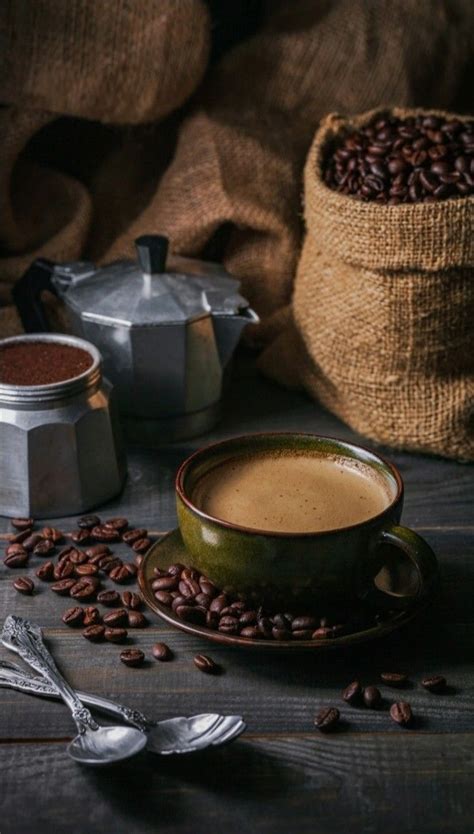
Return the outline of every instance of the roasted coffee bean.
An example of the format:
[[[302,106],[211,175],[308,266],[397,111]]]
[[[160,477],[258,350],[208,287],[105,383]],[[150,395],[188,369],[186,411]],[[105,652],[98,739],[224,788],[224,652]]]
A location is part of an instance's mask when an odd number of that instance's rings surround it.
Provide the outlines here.
[[[42,581],[51,581],[54,577],[54,563],[51,561],[47,561],[40,565],[35,572],[37,577]]]
[[[159,591],[164,590],[168,591],[177,589],[179,581],[178,576],[161,576],[163,577],[158,577],[152,581],[152,589],[155,591]]]
[[[421,685],[426,689],[431,692],[436,693],[440,693],[446,690],[447,686],[447,682],[445,677],[441,675],[435,675],[426,677],[421,681]]]
[[[95,515],[87,515],[80,517],[77,521],[77,526],[81,529],[92,529],[93,527],[100,526],[101,522],[99,517]]]
[[[195,598],[195,602],[196,604],[201,605],[207,609],[208,609],[212,600],[211,599],[207,594],[201,592],[197,594]]]
[[[246,611],[241,614],[239,618],[239,622],[241,626],[245,626],[254,625],[257,621],[257,613],[254,609],[249,611]],[[276,625],[275,620],[276,618],[274,618],[274,622]]]
[[[311,640],[313,636],[313,632],[309,629],[297,629],[292,631],[292,635],[293,639],[300,640]]]
[[[82,626],[84,622],[84,611],[82,607],[76,606],[65,610],[62,616],[62,620],[65,624],[69,626],[74,627]]]
[[[111,555],[111,551],[107,544],[98,544],[87,548],[85,552],[88,558],[90,559],[101,556],[107,556]]]
[[[57,563],[54,568],[54,578],[57,580],[64,579],[70,577],[74,574],[74,566],[71,562],[67,560],[62,561]]]
[[[205,655],[199,654],[194,657],[194,663],[197,668],[201,671],[208,674],[216,674],[219,670],[218,666],[210,657]]]
[[[84,626],[88,626],[97,624],[101,623],[101,616],[98,608],[94,606],[86,606],[83,610],[84,622]]]
[[[305,616],[297,616],[292,622],[291,626],[292,630],[313,630],[317,627],[317,623],[315,617]]]
[[[41,535],[37,533],[34,533],[29,536],[23,540],[22,545],[24,549],[28,552],[32,552],[38,543],[42,541]]]
[[[72,557],[76,554],[81,552],[73,545],[68,545],[61,549],[58,555],[58,562],[71,561],[71,557]]]
[[[16,530],[22,531],[29,528],[32,528],[34,524],[34,518],[13,518],[9,520],[11,524]]]
[[[171,605],[172,611],[176,612],[177,607],[181,605],[187,605],[192,606],[195,602],[191,600],[188,600],[180,595],[178,593],[178,597],[173,598]]]
[[[152,653],[154,658],[159,661],[164,662],[171,660],[173,656],[172,652],[168,645],[162,642],[158,642],[153,645],[152,649]]]
[[[201,577],[198,581],[202,592],[212,599],[216,597],[218,591],[216,587],[213,583],[208,580]]]
[[[259,632],[257,627],[253,626],[246,626],[240,630],[240,636],[245,637],[252,639],[257,639],[261,636]]]
[[[408,680],[408,676],[406,674],[395,672],[383,672],[380,676],[382,681],[387,685],[392,687],[399,688],[403,687],[407,684]]]
[[[199,607],[184,604],[176,606],[175,611],[178,617],[186,622],[192,623],[197,625],[201,625],[205,624],[206,618],[206,611]]]
[[[352,704],[360,702],[362,693],[362,689],[361,685],[359,681],[355,680],[348,685],[342,692],[342,697],[345,702]]]
[[[64,539],[64,535],[62,531],[56,528],[52,527],[44,527],[40,533],[43,539],[50,540],[56,545]]]
[[[70,588],[70,596],[79,600],[90,600],[95,598],[97,593],[97,586],[92,582],[90,578],[79,580]]]
[[[6,546],[5,553],[6,556],[19,555],[27,555],[27,552],[23,545],[19,543],[12,543]]]
[[[106,525],[102,525],[98,525],[92,528],[91,533],[91,537],[100,542],[116,542],[120,541],[121,537],[119,531],[113,528],[104,526]]]
[[[148,621],[146,617],[142,612],[134,610],[129,610],[128,615],[128,624],[130,628],[144,628],[148,625]]]
[[[8,568],[13,569],[25,567],[28,563],[29,559],[28,553],[23,550],[17,553],[12,553],[8,555],[4,558],[4,565]]]
[[[84,638],[90,641],[95,643],[100,642],[104,639],[105,631],[105,627],[100,624],[95,624],[89,626],[83,630],[82,634]]]
[[[120,658],[121,662],[130,667],[137,667],[142,666],[145,658],[144,652],[137,648],[132,648],[124,650],[120,653]]]
[[[30,537],[32,533],[32,529],[28,528],[16,534],[11,536],[9,540],[11,544],[20,544],[26,539]]]
[[[133,579],[136,575],[137,569],[135,565],[128,563],[120,566],[114,567],[112,570],[108,571],[109,578],[116,583],[123,584],[128,582]]]
[[[128,631],[124,628],[109,628],[111,627],[105,629],[104,635],[105,639],[109,642],[116,643],[124,643],[128,636]]]
[[[89,541],[90,541],[91,537],[91,533],[89,529],[84,528],[80,528],[80,529],[73,531],[70,535],[71,540],[77,544],[84,544]]]
[[[105,573],[110,576],[111,572],[123,566],[123,561],[119,557],[115,557],[111,555],[106,556],[102,556],[98,564],[99,568]]]
[[[77,579],[67,578],[54,582],[50,587],[50,589],[57,594],[63,596],[68,596],[72,587],[76,585]]]
[[[171,576],[180,576],[182,572],[185,568],[185,566],[180,563],[173,563],[168,569],[167,573]]]
[[[209,610],[220,614],[224,608],[228,605],[228,597],[224,594],[220,594],[213,599],[210,605],[210,609]]]
[[[68,561],[75,566],[82,565],[89,562],[88,558],[84,552],[74,548],[69,554]]]
[[[230,634],[237,634],[239,630],[239,622],[237,618],[229,615],[221,617],[219,621],[218,630],[223,633]]]
[[[289,640],[293,639],[293,632],[289,629],[278,628],[276,625],[272,629],[272,638],[278,641]]]
[[[129,524],[128,519],[124,517],[115,517],[110,519],[105,520],[104,525],[105,527],[113,529],[118,531],[122,533],[126,530]]]
[[[192,567],[185,567],[181,573],[181,579],[186,581],[187,580],[193,580],[197,582],[200,578],[200,574],[198,570]]]
[[[171,606],[173,599],[170,592],[166,591],[156,591],[154,595],[158,602],[168,607],[172,607]]]
[[[142,528],[140,529],[136,529],[128,530],[122,534],[122,539],[127,545],[131,546],[136,541],[147,537],[147,530]]]
[[[199,583],[192,579],[188,578],[186,579],[181,579],[178,586],[178,589],[181,595],[186,597],[194,597],[200,593],[200,588]]]
[[[51,554],[55,550],[55,546],[52,540],[48,539],[45,539],[41,541],[34,547],[33,552],[35,555],[42,556],[46,556]]]
[[[405,727],[410,725],[413,717],[411,708],[408,702],[401,701],[393,704],[390,709],[390,718],[398,724]]]
[[[97,576],[99,569],[96,565],[86,562],[84,563],[75,565],[74,570],[76,576],[80,577],[84,577]]]
[[[143,537],[134,541],[132,544],[132,548],[135,553],[142,554],[146,552],[150,548],[151,544],[151,540],[147,537]]]
[[[143,603],[142,597],[138,593],[130,591],[124,591],[121,597],[123,605],[127,608],[133,610],[137,610],[141,608]]]
[[[103,615],[103,623],[109,627],[120,627],[128,625],[128,612],[123,608],[111,611]]]
[[[381,703],[381,694],[378,688],[372,685],[371,685],[364,688],[363,693],[363,700],[366,706],[371,709],[376,709]]]
[[[14,579],[13,586],[16,591],[24,595],[32,595],[34,591],[34,582],[30,577],[26,576],[21,576]]]
[[[340,719],[340,713],[338,709],[334,707],[325,707],[319,711],[315,719],[315,725],[321,732],[328,732],[333,731]]]
[[[118,592],[114,590],[103,590],[98,593],[97,598],[97,602],[106,606],[109,607],[116,605],[120,602],[120,596]]]

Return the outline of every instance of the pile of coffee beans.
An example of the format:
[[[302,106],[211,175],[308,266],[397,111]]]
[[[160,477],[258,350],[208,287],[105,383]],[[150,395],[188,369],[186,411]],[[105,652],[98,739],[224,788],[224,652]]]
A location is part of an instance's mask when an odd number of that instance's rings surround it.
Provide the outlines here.
[[[370,709],[382,709],[386,703],[378,687],[373,685],[363,686],[359,680],[354,680],[347,685],[342,692],[342,701],[354,707],[366,707]],[[339,709],[333,706],[326,706],[317,713],[314,722],[316,727],[323,732],[330,732],[339,726],[341,715]],[[404,700],[398,700],[391,704],[389,710],[390,718],[399,725],[406,728],[412,727],[414,723],[413,713],[410,704]],[[384,684],[392,688],[401,689],[413,686],[405,673],[395,672],[382,672],[380,678]],[[433,693],[442,694],[448,691],[447,679],[441,675],[432,675],[422,679],[420,683],[423,688]]]
[[[411,203],[431,203],[450,198],[458,198],[474,194],[474,121],[447,120],[431,115],[421,115],[402,119],[388,115],[374,120],[366,126],[348,133],[330,148],[324,166],[324,182],[332,189],[360,200],[392,205]]]
[[[143,599],[138,592],[128,589],[121,591],[102,585],[108,579],[119,585],[135,581],[138,566],[152,542],[146,529],[130,527],[128,519],[120,516],[103,521],[97,515],[86,515],[77,520],[77,529],[67,533],[52,527],[37,529],[34,518],[16,518],[10,520],[15,533],[9,536],[5,549],[4,565],[12,570],[30,567],[34,557],[42,557],[41,564],[35,568],[35,576],[60,597],[72,597],[76,604],[65,609],[61,616],[62,623],[72,628],[82,629],[82,636],[92,644],[105,642],[120,644],[129,643],[129,630],[144,629],[149,623],[143,611]],[[120,652],[120,662],[131,668],[142,667],[145,662],[145,653],[134,645]],[[35,583],[30,576],[21,575],[14,579],[13,586],[18,593],[31,596],[35,591]],[[215,674],[221,669],[209,656],[197,655],[194,659],[194,667],[208,674]],[[163,642],[156,642],[151,649],[152,656],[159,662],[168,662],[175,656],[169,646]],[[113,553],[109,546],[123,542],[129,546],[134,554],[134,562],[124,561]],[[109,609],[104,612],[92,602]]]
[[[157,601],[172,610],[184,622],[205,627],[229,636],[238,636],[250,640],[261,639],[279,641],[295,641],[302,640],[325,641],[375,625],[382,616],[362,606],[349,612],[340,610],[325,611],[324,615],[305,612],[276,612],[240,599],[235,595],[224,592],[195,568],[176,563],[167,569],[155,568],[152,588]]]
[[[35,576],[43,583],[48,583],[50,590],[59,596],[72,598],[75,604],[63,611],[61,617],[63,624],[73,628],[81,628],[84,638],[93,643],[103,642],[118,643],[128,642],[128,629],[142,629],[148,625],[148,620],[142,611],[143,601],[140,594],[132,590],[119,591],[102,585],[108,579],[118,585],[135,581],[142,554],[150,547],[151,542],[146,529],[131,529],[127,518],[117,517],[102,521],[96,514],[78,518],[77,529],[67,533],[49,526],[37,529],[33,518],[15,518],[11,523],[16,532],[10,536],[6,544],[4,563],[9,569],[28,568],[35,557],[41,557],[41,564],[35,568]],[[31,576],[20,575],[14,579],[13,586],[18,593],[32,596],[37,588]],[[134,554],[134,562],[125,561],[114,554],[109,545],[125,542]],[[139,666],[137,649],[129,649],[137,654],[119,658],[128,666]],[[162,659],[169,659],[173,654],[162,650]],[[104,613],[93,603],[97,603],[110,610]]]

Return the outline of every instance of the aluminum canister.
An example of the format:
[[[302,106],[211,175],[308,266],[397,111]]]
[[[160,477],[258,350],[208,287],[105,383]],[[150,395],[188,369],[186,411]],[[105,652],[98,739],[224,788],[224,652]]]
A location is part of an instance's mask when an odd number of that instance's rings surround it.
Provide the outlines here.
[[[112,498],[121,490],[126,474],[125,458],[111,384],[102,378],[102,357],[95,346],[80,338],[58,334],[32,334],[0,340],[0,347],[17,342],[53,342],[74,346],[89,353],[93,363],[82,374],[62,381],[43,385],[22,385],[0,384],[0,514],[10,516],[55,517],[82,513]]]

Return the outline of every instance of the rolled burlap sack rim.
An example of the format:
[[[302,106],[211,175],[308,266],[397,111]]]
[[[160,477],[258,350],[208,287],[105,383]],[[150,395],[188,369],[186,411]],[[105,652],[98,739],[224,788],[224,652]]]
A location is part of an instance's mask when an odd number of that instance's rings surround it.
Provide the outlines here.
[[[305,188],[305,218],[307,232],[324,251],[331,252],[335,259],[368,269],[401,271],[417,269],[431,271],[474,266],[474,196],[447,199],[436,203],[417,203],[392,206],[363,201],[340,193],[328,187],[323,180],[323,168],[329,145],[342,134],[366,125],[375,118],[392,115],[401,118],[433,115],[447,120],[458,119],[465,121],[469,116],[432,109],[387,107],[371,110],[353,117],[333,113],[324,118],[317,131],[306,161],[304,176]]]

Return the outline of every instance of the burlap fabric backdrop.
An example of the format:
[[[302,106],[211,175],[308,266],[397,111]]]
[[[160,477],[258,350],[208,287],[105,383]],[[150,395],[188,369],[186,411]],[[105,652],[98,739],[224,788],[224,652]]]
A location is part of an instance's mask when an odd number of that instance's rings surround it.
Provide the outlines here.
[[[84,256],[101,261],[131,253],[133,237],[146,230],[168,233],[176,253],[196,254],[213,249],[221,254],[227,267],[242,278],[244,292],[264,319],[253,338],[264,347],[260,365],[271,375],[294,381],[292,347],[295,341],[290,304],[302,233],[301,212],[302,170],[319,119],[330,111],[355,113],[385,104],[436,106],[461,110],[470,109],[470,51],[474,33],[472,0],[269,0],[263,26],[255,36],[231,49],[206,76],[211,27],[207,6],[200,0],[67,0],[10,0],[3,4],[4,28],[0,69],[0,191],[0,231],[3,245],[0,269],[0,331],[3,336],[20,328],[9,302],[9,287],[36,255],[68,260]]]
[[[311,392],[358,431],[384,443],[468,459],[474,457],[474,196],[427,205],[385,206],[359,201],[328,189],[322,177],[326,148],[340,135],[371,120],[377,113],[371,112],[350,120],[334,115],[324,118],[311,148],[305,168],[305,214],[307,233],[297,273],[294,295],[294,315],[306,349],[307,360],[300,364],[300,377]],[[401,118],[419,111],[393,110]]]

